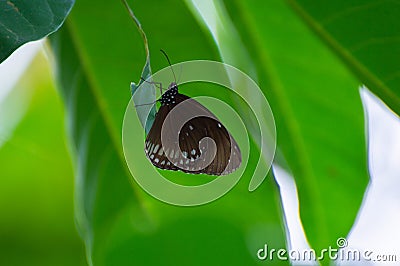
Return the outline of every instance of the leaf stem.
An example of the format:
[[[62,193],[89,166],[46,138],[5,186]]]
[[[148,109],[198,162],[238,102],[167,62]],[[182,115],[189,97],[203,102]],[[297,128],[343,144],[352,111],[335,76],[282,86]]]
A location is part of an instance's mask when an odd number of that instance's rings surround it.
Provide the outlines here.
[[[134,22],[138,29],[138,30],[140,33],[144,42],[145,49],[147,60],[149,60],[150,52],[149,54],[148,42],[147,37],[142,27],[140,22],[135,15],[133,11],[130,7],[126,0],[121,0],[126,8],[130,16]]]

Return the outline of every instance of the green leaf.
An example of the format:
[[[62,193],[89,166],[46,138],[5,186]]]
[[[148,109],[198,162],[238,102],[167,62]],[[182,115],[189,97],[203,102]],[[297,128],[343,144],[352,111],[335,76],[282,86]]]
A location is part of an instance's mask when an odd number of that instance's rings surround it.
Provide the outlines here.
[[[400,73],[399,69],[400,55],[400,4],[396,1],[383,1],[365,0],[350,1],[340,0],[330,4],[306,0],[288,0],[290,4],[299,15],[307,24],[343,61],[360,80],[373,92],[379,97],[396,113],[400,116]]]
[[[186,2],[194,15],[198,18],[199,22],[205,26],[212,36],[219,50],[222,60],[226,63],[246,71],[247,74],[251,76],[253,80],[257,81],[258,79],[255,66],[241,39],[227,13],[221,1],[207,1],[187,0]],[[265,101],[262,97],[258,97],[253,91],[246,87],[246,82],[235,76],[230,75],[231,82],[239,87],[243,87],[240,91],[240,96],[245,98],[248,103],[252,102],[251,106],[252,112],[260,114],[257,118],[260,121],[253,119],[248,108],[245,108],[239,100],[234,98],[231,105],[236,107],[241,116],[246,118],[244,121],[246,128],[257,145],[258,149],[264,149],[261,153],[260,164],[269,164],[273,158],[268,156],[265,147],[267,147],[271,153],[275,151],[275,138],[275,125],[269,121],[274,119],[271,113],[271,118],[267,118],[270,113],[265,113]],[[251,180],[249,186],[249,191],[253,191],[265,180],[266,176],[263,172],[266,168],[260,168],[261,175],[256,174]],[[268,129],[269,136],[274,136],[271,142],[267,136],[260,136],[260,127],[259,123],[263,123]],[[264,144],[262,148],[262,140]]]
[[[140,106],[140,105],[144,106],[149,104],[155,102],[156,98],[155,88],[154,84],[150,82],[152,73],[151,74],[150,59],[148,55],[141,77],[145,80],[141,80],[138,84],[131,82],[131,88],[132,96],[135,106]],[[145,130],[146,134],[149,132],[154,121],[156,113],[156,107],[157,106],[153,105],[146,108],[138,108],[136,111],[142,125]],[[146,86],[142,90],[138,91],[136,90],[141,86]],[[147,108],[151,109],[149,113]]]
[[[314,36],[290,8],[280,0],[263,2],[252,0],[250,1],[227,1],[225,5],[239,35],[256,66],[261,88],[269,100],[276,119],[278,146],[296,181],[299,195],[301,217],[306,235],[314,248],[320,249],[336,245],[336,238],[347,235],[354,221],[361,203],[368,179],[366,160],[363,111],[358,91],[358,83],[329,49]]]
[[[37,0],[33,1],[29,0],[0,0],[0,63],[6,59],[12,52],[25,43],[31,41],[38,40],[57,30],[61,26],[72,7],[74,3],[74,0]]]
[[[57,65],[57,77],[66,107],[68,125],[76,173],[76,217],[79,230],[85,242],[89,262],[94,265],[172,265],[179,264],[202,265],[251,265],[257,262],[256,253],[266,242],[277,248],[284,247],[285,240],[281,220],[279,197],[276,191],[276,185],[271,178],[255,192],[249,193],[247,189],[251,173],[247,173],[235,188],[225,196],[215,202],[202,206],[187,208],[172,206],[161,202],[144,193],[136,184],[128,171],[122,154],[121,137],[123,116],[130,97],[130,81],[139,80],[146,57],[141,37],[128,15],[122,3],[103,0],[96,2],[95,9],[91,0],[77,2],[63,28],[50,38]],[[159,52],[160,47],[168,53],[173,62],[196,59],[218,59],[216,48],[196,23],[184,3],[176,0],[159,2],[134,3],[133,9],[147,34],[153,69],[167,66],[166,60]],[[210,94],[205,86],[194,86],[193,91],[182,89],[187,95]],[[146,156],[141,148],[136,156]],[[184,174],[173,172],[177,176]]]
[[[97,100],[96,92],[88,80],[85,71],[80,65],[80,61],[73,49],[72,37],[66,28],[61,30],[50,38],[57,62],[57,77],[60,84],[61,91],[68,114],[68,127],[75,158],[75,190],[76,206],[75,213],[78,229],[85,242],[89,261],[93,260],[92,255],[100,252],[99,247],[102,239],[107,237],[110,233],[108,227],[111,225],[117,228],[130,217],[123,213],[128,212],[136,216],[143,215],[143,211],[129,182],[127,170],[121,157],[120,148],[112,139],[110,132],[105,121],[103,111]],[[128,236],[130,232],[126,232]]]

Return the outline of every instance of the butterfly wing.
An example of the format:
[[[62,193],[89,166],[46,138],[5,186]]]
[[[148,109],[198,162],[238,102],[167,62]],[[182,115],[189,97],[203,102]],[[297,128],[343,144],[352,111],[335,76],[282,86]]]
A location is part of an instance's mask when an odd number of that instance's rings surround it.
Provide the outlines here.
[[[184,172],[196,174],[203,173],[211,175],[223,175],[231,173],[239,167],[241,163],[241,153],[238,145],[231,135],[220,121],[205,107],[195,100],[188,97],[182,94],[175,95],[175,104],[166,105],[162,105],[156,115],[154,123],[146,139],[146,154],[150,161],[158,168],[170,170],[180,170]],[[164,138],[165,145],[162,145],[161,128],[164,127],[165,140]],[[180,123],[182,116],[191,118],[184,123]],[[180,103],[178,111],[170,112]],[[173,143],[179,142],[179,151]],[[172,117],[167,118],[168,114]]]
[[[173,151],[168,149],[164,148],[161,141],[161,129],[165,120],[165,119],[168,114],[172,109],[171,107],[166,105],[162,105],[156,114],[155,119],[151,128],[146,138],[145,145],[145,152],[147,157],[151,162],[155,166],[161,169],[170,170],[180,170],[168,159],[167,155],[171,154],[170,158],[174,156]]]

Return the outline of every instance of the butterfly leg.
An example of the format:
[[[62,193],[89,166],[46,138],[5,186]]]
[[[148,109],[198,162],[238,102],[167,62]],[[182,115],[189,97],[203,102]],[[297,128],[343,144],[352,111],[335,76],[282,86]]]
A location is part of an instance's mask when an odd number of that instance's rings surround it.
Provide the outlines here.
[[[160,89],[160,93],[162,94],[162,89],[163,91],[162,84],[161,82],[149,81],[148,81],[142,77],[141,76],[141,80],[147,83],[154,85],[158,88]]]

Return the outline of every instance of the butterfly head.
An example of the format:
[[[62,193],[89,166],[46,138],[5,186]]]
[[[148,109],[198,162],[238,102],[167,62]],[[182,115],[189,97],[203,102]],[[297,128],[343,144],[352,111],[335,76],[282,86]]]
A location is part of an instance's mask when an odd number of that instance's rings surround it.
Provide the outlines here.
[[[178,87],[176,83],[174,82],[172,82],[169,86],[167,91],[163,94],[160,100],[161,104],[162,105],[166,105],[175,104],[176,102],[175,96],[178,94]]]

